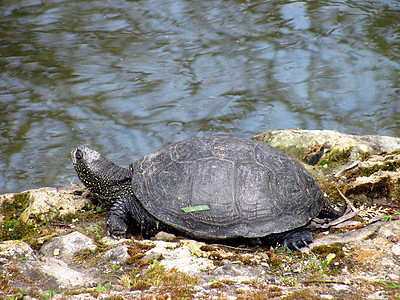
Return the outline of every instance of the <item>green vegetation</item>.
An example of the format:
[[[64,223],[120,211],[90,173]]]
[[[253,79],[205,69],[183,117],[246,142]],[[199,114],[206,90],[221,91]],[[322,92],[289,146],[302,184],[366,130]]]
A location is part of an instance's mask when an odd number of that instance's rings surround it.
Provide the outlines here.
[[[393,281],[386,281],[380,280],[379,283],[381,283],[384,287],[392,289],[396,289],[400,290],[400,283],[397,283]]]
[[[385,288],[389,295],[389,299],[400,299],[400,284],[399,282],[389,281],[380,280],[379,283],[381,286]]]
[[[0,208],[0,214],[4,216],[2,227],[2,230],[0,230],[0,241],[9,240],[19,240],[31,234],[35,230],[35,226],[27,224],[20,220],[19,217],[24,210],[28,207],[29,203],[29,192],[15,194],[11,200],[6,200]]]
[[[74,214],[68,214],[62,217],[55,217],[50,220],[46,220],[39,217],[35,219],[29,219],[26,223],[20,218],[21,214],[26,210],[30,202],[30,192],[15,193],[11,198],[6,198],[0,207],[0,213],[3,217],[1,221],[0,241],[13,240],[21,240],[27,242],[32,248],[37,250],[45,240],[41,240],[39,245],[38,238],[46,236],[51,236],[60,230],[64,230],[73,227],[74,223],[79,222],[77,223],[93,222],[97,220],[102,220],[102,224],[106,218],[107,212],[98,206],[88,204],[81,210]],[[100,240],[101,236],[105,234],[105,226],[95,226],[93,232],[90,232],[90,235],[95,237],[96,240]],[[83,231],[87,230],[92,231],[85,226]]]
[[[24,297],[26,293],[25,291],[19,290],[21,291],[17,294],[19,295],[12,295],[6,298],[8,300],[22,300]]]
[[[395,213],[391,215],[383,215],[383,220],[386,222],[391,221],[395,219],[398,219],[400,217],[400,213],[398,212]]]
[[[39,295],[39,298],[42,300],[48,300],[52,298],[56,295],[56,292],[52,290],[48,290],[46,293]]]
[[[155,261],[143,272],[138,269],[133,269],[130,273],[123,276],[120,280],[123,285],[131,290],[146,290],[153,286],[160,292],[154,294],[169,294],[172,299],[191,299],[194,291],[193,286],[199,282],[199,279],[191,276],[185,273],[181,272],[174,268],[167,270],[161,265],[159,261]]]
[[[102,284],[99,280],[98,283],[98,284],[96,288],[96,291],[100,293],[106,293],[110,291],[111,290],[111,286],[112,285],[108,284],[104,286]]]

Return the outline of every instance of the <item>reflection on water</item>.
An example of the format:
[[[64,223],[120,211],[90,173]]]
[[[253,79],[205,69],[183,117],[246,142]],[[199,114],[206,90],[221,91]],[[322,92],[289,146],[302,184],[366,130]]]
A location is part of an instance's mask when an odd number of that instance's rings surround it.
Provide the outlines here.
[[[0,193],[18,191],[34,187],[68,184],[70,180],[77,181],[69,159],[69,151],[78,142],[88,143],[125,167],[134,159],[157,149],[166,144],[189,137],[225,133],[247,138],[266,129],[299,127],[309,129],[334,129],[346,133],[400,136],[400,7],[398,1],[223,1],[126,1],[122,0],[70,1],[4,0],[0,11],[0,146]]]

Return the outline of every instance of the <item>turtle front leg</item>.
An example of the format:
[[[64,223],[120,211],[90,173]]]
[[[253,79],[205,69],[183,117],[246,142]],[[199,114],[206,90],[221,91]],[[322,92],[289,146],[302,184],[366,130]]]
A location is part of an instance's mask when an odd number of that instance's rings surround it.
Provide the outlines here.
[[[109,212],[107,223],[107,230],[110,235],[115,238],[120,238],[126,234],[128,227],[127,223],[129,214],[129,211],[126,205],[126,201],[123,199],[117,199],[113,204]]]

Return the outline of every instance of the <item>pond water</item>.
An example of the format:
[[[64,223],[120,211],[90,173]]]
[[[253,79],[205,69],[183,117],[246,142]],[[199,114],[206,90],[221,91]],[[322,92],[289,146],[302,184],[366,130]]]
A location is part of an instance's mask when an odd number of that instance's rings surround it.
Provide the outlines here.
[[[248,138],[267,129],[301,128],[308,129],[332,129],[358,135],[372,134],[400,136],[400,1],[339,1],[202,1],[166,0],[161,1],[93,0],[2,0],[0,13],[0,193],[22,191],[30,188],[63,185],[78,181],[71,164],[70,152],[76,143],[83,143],[92,146],[122,166],[165,145],[188,137],[227,134]]]

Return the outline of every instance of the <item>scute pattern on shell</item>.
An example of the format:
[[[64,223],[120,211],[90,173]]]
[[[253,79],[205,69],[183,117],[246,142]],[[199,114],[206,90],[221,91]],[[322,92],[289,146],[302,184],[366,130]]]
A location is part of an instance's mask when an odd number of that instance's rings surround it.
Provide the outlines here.
[[[236,138],[228,136],[215,136],[203,138],[191,138],[166,147],[134,162],[131,166],[133,173],[132,185],[134,193],[147,211],[161,221],[179,230],[185,231],[198,238],[211,238],[262,237],[270,234],[283,232],[303,226],[320,212],[323,201],[322,192],[315,181],[299,162],[276,149],[263,142]],[[206,204],[211,209],[186,213],[181,208]]]

